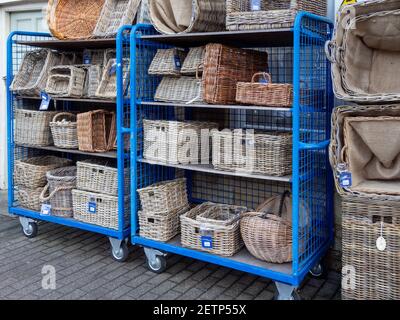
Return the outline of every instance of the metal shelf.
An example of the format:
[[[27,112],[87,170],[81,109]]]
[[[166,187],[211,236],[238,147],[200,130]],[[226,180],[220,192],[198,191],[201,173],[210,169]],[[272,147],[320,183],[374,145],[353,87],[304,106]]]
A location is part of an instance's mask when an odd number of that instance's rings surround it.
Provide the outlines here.
[[[100,99],[80,98],[72,98],[64,97],[66,98],[60,97],[51,97],[52,100],[57,101],[65,101],[76,102],[93,103],[112,104],[116,104],[116,100],[114,99]],[[17,100],[21,99],[40,100],[41,100],[41,97],[31,96],[14,96]]]
[[[97,49],[114,48],[116,45],[116,41],[115,37],[110,39],[97,39],[75,40],[52,40],[30,41],[25,41],[19,40],[15,41],[15,44],[22,45],[32,46],[36,47],[53,49],[73,51],[81,51],[84,49]]]
[[[221,175],[225,175],[238,177],[255,179],[273,181],[277,181],[290,183],[292,180],[292,176],[285,176],[281,177],[264,175],[258,174],[252,174],[241,172],[237,172],[223,171],[215,169],[212,165],[203,165],[205,164],[190,165],[174,164],[166,163],[144,159],[138,159],[138,162],[154,165],[157,165],[170,167],[193,171],[209,173]]]

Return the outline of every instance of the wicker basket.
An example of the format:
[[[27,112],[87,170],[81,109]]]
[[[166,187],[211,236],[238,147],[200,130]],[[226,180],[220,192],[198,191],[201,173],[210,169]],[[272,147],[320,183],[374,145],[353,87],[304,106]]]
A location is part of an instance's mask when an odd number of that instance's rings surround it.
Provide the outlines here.
[[[50,128],[50,122],[58,112],[41,111],[37,111],[21,109],[16,109],[14,113],[15,119],[14,142],[19,145],[38,146],[47,146],[52,145],[53,141]]]
[[[139,189],[137,191],[139,195],[142,210],[144,213],[148,213],[160,215],[166,215],[170,212],[188,205],[188,200],[186,186],[186,179],[183,178],[156,183],[145,188]]]
[[[171,49],[158,49],[156,54],[152,61],[152,62],[148,70],[148,75],[160,75],[179,76],[183,61],[185,60],[187,53],[183,49],[173,48]]]
[[[181,74],[188,76],[195,76],[198,71],[199,73],[203,71],[204,60],[205,54],[205,47],[203,46],[201,47],[190,48],[190,49],[183,63],[181,70]]]
[[[321,16],[325,16],[327,12],[327,0],[260,0],[261,7],[257,8],[256,6],[252,12],[251,0],[226,0],[226,6],[227,13],[226,22],[226,26],[228,30],[244,30],[265,29],[288,28],[293,27],[296,16],[299,11],[307,11]]]
[[[140,229],[139,233],[141,237],[163,242],[166,242],[170,240],[180,233],[180,216],[189,210],[189,206],[185,206],[182,208],[178,208],[166,214],[168,215],[160,215],[151,213],[144,213],[140,211],[138,212]]]
[[[46,175],[47,172],[54,169],[70,165],[72,161],[68,159],[60,158],[53,156],[38,156],[40,157],[27,158],[29,159],[16,160],[14,166],[14,181],[16,185],[25,189],[36,189],[45,186],[47,182]]]
[[[105,0],[105,2],[93,33],[94,37],[112,37],[116,35],[120,27],[132,24],[136,15],[140,2],[140,0]]]
[[[79,145],[78,144],[77,128],[76,115],[71,113],[63,112],[64,113],[59,113],[55,115],[53,119],[50,123],[51,132],[54,140],[54,145],[59,148],[70,149],[77,149]]]
[[[83,59],[82,63],[87,66],[92,65],[98,65],[102,67],[107,63],[105,55],[106,51],[107,50],[101,49],[85,49],[83,52]]]
[[[343,252],[342,257],[342,263],[345,268],[349,266],[354,267],[354,287],[348,286],[342,286],[342,298],[346,300],[352,299],[361,300],[400,300],[400,294],[400,245],[400,211],[399,200],[393,201],[381,201],[371,200],[364,198],[347,196],[343,198],[342,207],[342,248]],[[386,246],[381,247],[382,251],[379,250],[377,241],[382,236],[386,242]],[[347,276],[346,271],[342,275]]]
[[[26,53],[21,64],[18,72],[15,76],[11,85],[10,90],[15,92],[20,95],[37,96],[45,89],[48,77],[48,70],[61,62],[61,55],[48,49],[41,49],[39,50],[31,51]]]
[[[104,0],[49,0],[47,10],[47,21],[49,29],[53,36],[59,39],[83,39],[91,37],[98,21],[100,14],[104,4]]]
[[[212,162],[215,168],[221,170],[246,172],[277,176],[283,176],[289,174],[292,170],[292,134],[281,132],[256,132],[253,134],[247,134],[241,130],[237,131],[224,130],[222,131],[212,131]]]
[[[87,67],[87,73],[85,83],[84,91],[83,93],[85,97],[87,97],[91,98],[96,96],[96,94],[98,87],[99,87],[102,75],[102,67],[99,65],[91,65]]]
[[[240,223],[238,219],[234,219],[229,215],[220,215],[220,213],[228,210],[239,214],[247,211],[245,207],[240,207],[224,205],[207,202],[196,207],[181,216],[181,238],[182,246],[224,256],[232,256],[236,253],[244,246],[240,236],[240,231],[239,227]],[[200,215],[203,219],[198,219]]]
[[[202,32],[221,31],[225,29],[225,21],[226,9],[225,0],[156,0],[149,2],[149,9],[151,22],[156,29],[161,33],[168,34],[198,32]]]
[[[77,162],[77,189],[93,192],[107,194],[117,196],[118,194],[118,171],[115,167],[110,165],[107,161],[95,160],[86,160]],[[129,169],[125,169],[124,178],[125,180],[124,185],[125,187],[124,192],[126,195],[129,191],[130,179]]]
[[[57,66],[50,69],[47,83],[46,88],[46,92],[50,95],[56,97],[78,97],[78,98],[83,96],[86,74],[85,68],[81,68],[76,66]]]
[[[70,65],[81,64],[82,62],[82,53],[72,52],[61,52],[61,59],[59,64],[63,66]]]
[[[72,196],[72,189],[76,188],[76,173],[77,169],[74,165],[70,167],[65,167],[56,169],[49,171],[46,175],[48,183],[44,188],[40,196],[40,202],[49,202],[51,206],[51,213],[53,216],[66,217],[72,217],[73,213]]]
[[[115,139],[116,131],[114,127],[116,126],[115,113],[104,110],[97,110],[84,113],[77,114],[77,127],[79,150],[90,152],[107,152],[113,149]]]
[[[251,82],[238,82],[237,84],[236,101],[239,103],[255,105],[277,107],[291,107],[293,100],[293,85],[289,84],[276,84],[272,83],[272,79],[270,74],[266,73],[256,73],[253,77]],[[262,76],[267,82],[265,83],[255,82],[256,77]]]
[[[33,189],[22,187],[18,187],[17,194],[17,198],[19,202],[19,206],[36,212],[40,212],[41,210],[41,206],[42,202],[40,200],[40,196],[43,189],[44,188],[40,187],[35,189]]]
[[[197,78],[193,77],[188,77],[184,76],[179,78],[169,76],[165,76],[161,81],[156,91],[154,98],[155,101],[167,102],[178,103],[191,103],[195,102],[198,103],[203,101],[203,95],[202,91],[201,80]]]
[[[251,50],[240,49],[226,46],[219,44],[207,44],[202,81],[204,100],[209,103],[214,104],[234,104],[236,101],[236,88],[238,82],[250,82],[254,74],[258,72],[266,72],[268,68],[268,53]]]
[[[116,66],[117,66],[116,59],[109,59],[103,71],[102,78],[100,83],[96,92],[96,97],[108,99],[112,99],[116,98],[117,93]],[[127,89],[129,76],[130,64],[129,59],[123,59],[123,81],[124,95]]]
[[[76,220],[116,230],[119,230],[119,216],[118,197],[104,194],[92,193],[80,190],[72,190],[74,212],[73,217]],[[124,220],[123,224],[124,228],[129,227],[129,222],[130,202],[129,197],[125,197],[124,202]]]

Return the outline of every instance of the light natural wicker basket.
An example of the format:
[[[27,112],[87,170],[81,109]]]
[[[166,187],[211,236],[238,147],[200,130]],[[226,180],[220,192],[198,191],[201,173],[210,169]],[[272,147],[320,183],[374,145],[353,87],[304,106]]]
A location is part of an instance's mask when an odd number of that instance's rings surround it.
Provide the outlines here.
[[[190,49],[183,63],[181,70],[181,74],[183,75],[190,76],[195,76],[197,72],[198,73],[203,72],[204,59],[205,55],[205,48],[203,45],[202,47],[198,47],[190,48]]]
[[[14,112],[15,119],[14,142],[19,145],[40,146],[47,146],[52,145],[53,141],[50,128],[50,122],[58,112],[38,111],[22,109],[16,109]]]
[[[25,55],[21,64],[18,72],[15,76],[9,89],[21,95],[37,96],[45,89],[48,77],[48,70],[61,62],[61,55],[48,49],[39,49],[41,50],[28,51]]]
[[[227,0],[226,3],[227,9],[226,26],[228,30],[244,30],[265,29],[288,28],[293,27],[296,16],[299,11],[307,11],[321,16],[325,16],[327,12],[327,0],[260,0],[261,7],[252,11],[251,0]]]
[[[232,219],[232,213],[240,214],[247,211],[247,208],[243,207],[231,206],[206,202],[194,208],[181,216],[181,238],[182,246],[224,256],[232,256],[236,253],[243,247],[243,243],[240,234],[239,224],[240,225],[239,217]],[[207,248],[201,244],[204,237],[212,244]],[[225,214],[230,211],[231,214]]]
[[[372,200],[362,197],[347,196],[342,198],[342,251],[342,262],[343,266],[350,266],[354,268],[354,286],[342,286],[342,298],[346,300],[400,300],[400,294],[400,252],[400,214],[399,197],[394,201],[388,201]],[[386,245],[379,249],[377,241],[381,237],[385,239]]]
[[[170,240],[180,233],[180,216],[189,210],[189,206],[184,206],[183,208],[179,208],[174,210],[170,212],[165,215],[161,215],[150,213],[152,212],[145,213],[141,211],[138,212],[140,230],[139,233],[141,237],[163,242],[166,242]]]
[[[292,171],[292,134],[283,132],[267,132],[257,131],[253,134],[248,134],[242,130],[236,131],[225,130],[221,131],[212,131],[212,161],[214,168],[221,170],[246,172],[277,176],[284,176],[288,174]],[[240,142],[239,146],[234,145]]]
[[[40,212],[41,210],[41,206],[42,202],[40,200],[40,195],[42,191],[43,188],[41,187],[34,189],[27,188],[23,187],[18,187],[17,194],[17,199],[19,203],[19,206],[36,212]]]
[[[272,79],[270,74],[264,72],[253,74],[251,82],[237,82],[236,102],[246,104],[276,107],[292,107],[293,99],[293,84],[278,84],[272,83]],[[256,78],[262,76],[266,82],[264,83],[256,82]]]
[[[59,39],[83,39],[92,37],[95,28],[104,4],[104,0],[49,0],[47,10],[47,21],[49,29],[53,36]]]
[[[72,189],[76,188],[76,173],[77,169],[74,165],[69,167],[64,167],[56,169],[49,171],[46,175],[48,183],[44,188],[40,196],[40,202],[49,202],[51,206],[51,215],[55,216],[64,217],[72,217],[73,212],[72,199]]]
[[[155,101],[167,102],[180,103],[192,103],[194,102],[199,103],[203,101],[203,95],[202,91],[201,80],[197,78],[193,77],[189,77],[183,76],[179,78],[168,76],[164,76],[157,88],[154,98]]]
[[[205,102],[213,104],[236,104],[236,88],[238,82],[250,82],[254,74],[258,72],[266,72],[268,68],[268,54],[264,52],[236,48],[218,44],[208,44],[206,47],[206,52],[204,60],[204,67],[202,80],[203,96]]]
[[[92,34],[96,37],[112,37],[116,35],[120,27],[132,24],[136,15],[141,0],[106,0],[105,1],[95,28]]]
[[[86,75],[86,71],[84,67],[70,66],[55,66],[49,70],[49,76],[47,82],[46,88],[46,92],[50,95],[56,97],[76,97],[78,98],[83,96]]]
[[[108,99],[115,99],[117,94],[117,79],[116,72],[117,64],[116,59],[109,59],[103,71],[102,78],[100,83],[96,92],[96,97]],[[127,88],[129,81],[130,64],[129,59],[124,58],[123,61],[123,89],[124,95],[128,88]]]
[[[95,97],[98,87],[99,87],[102,75],[102,67],[99,65],[91,65],[87,67],[87,73],[85,83],[84,91],[83,93],[85,97],[89,97],[90,98]]]
[[[179,76],[180,74],[181,68],[187,54],[183,49],[175,48],[169,49],[158,49],[156,54],[152,61],[148,70],[148,75],[158,75]]]
[[[73,218],[79,221],[104,227],[116,230],[119,230],[119,214],[118,197],[104,194],[93,193],[76,189],[72,190],[74,213]],[[125,228],[129,226],[129,222],[130,202],[129,197],[125,197],[124,204],[123,227]],[[89,206],[91,206],[91,210],[96,212],[89,211]]]
[[[137,191],[139,195],[142,210],[144,213],[148,213],[160,215],[166,215],[170,212],[188,205],[188,199],[186,185],[186,178],[174,179],[176,180],[165,181],[153,184],[145,188],[139,189]]]
[[[59,113],[55,115],[50,125],[54,143],[55,146],[59,148],[70,149],[77,149],[79,145],[78,142],[77,128],[76,115],[71,113],[63,112],[64,113]]]
[[[14,169],[14,181],[17,186],[26,188],[30,189],[34,189],[45,186],[47,182],[46,175],[47,172],[54,169],[70,165],[72,162],[71,160],[57,157],[53,156],[41,156],[18,160],[15,160]]]

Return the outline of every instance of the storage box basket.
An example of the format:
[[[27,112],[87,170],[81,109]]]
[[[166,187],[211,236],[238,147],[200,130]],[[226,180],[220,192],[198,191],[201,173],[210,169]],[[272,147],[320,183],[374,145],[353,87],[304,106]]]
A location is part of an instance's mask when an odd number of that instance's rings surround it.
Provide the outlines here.
[[[213,104],[235,104],[236,100],[236,88],[238,82],[250,82],[254,74],[258,72],[266,72],[268,68],[268,54],[264,52],[234,48],[219,44],[208,44],[206,47],[206,52],[204,60],[204,67],[202,80],[203,94],[204,101]]]
[[[37,188],[33,189],[22,187],[18,187],[17,194],[17,198],[20,207],[28,209],[36,212],[40,212],[41,210],[41,206],[40,195],[43,189],[42,187]]]
[[[36,189],[45,186],[47,182],[46,173],[54,169],[70,165],[72,162],[71,160],[57,157],[53,156],[40,156],[19,160],[15,160],[14,169],[14,182],[17,186],[25,188],[23,189]]]
[[[46,92],[50,95],[56,97],[78,97],[76,98],[83,97],[86,74],[85,68],[74,66],[57,66],[50,69],[46,87]]]
[[[299,11],[307,11],[316,15],[325,16],[327,12],[327,0],[260,0],[260,7],[252,11],[252,0],[226,0],[227,11],[226,24],[227,29],[232,31],[239,30],[269,29],[286,28],[293,27],[296,16]]]
[[[226,256],[232,256],[240,250],[243,246],[239,228],[240,222],[238,219],[233,219],[230,224],[222,223],[220,219],[212,213],[228,210],[235,212],[239,215],[248,210],[243,207],[231,206],[206,202],[194,208],[181,216],[181,238],[182,246],[185,247],[208,252],[219,255]],[[203,219],[198,219],[199,215],[203,215]],[[232,219],[228,215],[228,221]]]
[[[117,89],[116,70],[117,66],[116,59],[109,59],[103,71],[102,78],[96,92],[96,97],[108,99],[115,99],[117,95]],[[128,88],[129,80],[130,64],[129,59],[123,59],[123,89],[124,95]]]
[[[148,213],[160,215],[166,215],[170,212],[188,205],[188,199],[186,185],[186,178],[181,178],[179,179],[165,181],[153,184],[145,188],[139,189],[137,191],[139,195],[141,205],[141,209],[144,213]]]
[[[95,28],[104,4],[104,0],[49,0],[47,10],[47,22],[49,29],[53,36],[59,39],[84,39],[92,37]]]
[[[202,32],[221,31],[225,29],[225,23],[226,9],[225,0],[157,0],[153,1],[149,1],[149,10],[151,22],[156,29],[161,33],[166,34],[197,32]]]
[[[205,50],[205,46],[201,46],[203,47],[198,47],[190,48],[188,53],[183,63],[181,70],[181,74],[184,75],[189,76],[193,76],[197,74],[195,73],[202,73],[204,64]]]
[[[189,210],[189,206],[184,206],[183,208],[179,208],[174,210],[170,212],[165,215],[152,214],[151,212],[145,213],[141,211],[138,212],[140,230],[139,232],[140,236],[146,238],[151,239],[157,241],[166,242],[170,240],[180,233],[180,216]]]
[[[98,87],[99,87],[102,75],[102,67],[99,65],[91,65],[87,67],[87,73],[85,83],[84,96],[90,98],[95,97]]]
[[[55,216],[64,217],[72,217],[73,213],[72,196],[72,189],[76,188],[76,173],[77,169],[74,165],[69,167],[64,167],[52,170],[47,172],[46,176],[48,183],[44,188],[40,196],[40,202],[49,202],[51,206],[51,215]]]
[[[96,37],[112,37],[116,35],[120,27],[132,24],[136,15],[140,2],[140,0],[105,0],[105,1],[95,28],[92,34]]]
[[[181,68],[187,54],[183,49],[173,48],[169,49],[158,49],[156,54],[152,61],[148,70],[148,75],[160,75],[179,76],[180,74]]]
[[[398,44],[400,40],[399,35],[396,31],[400,26],[398,15],[400,4],[397,0],[375,0],[347,6],[339,13],[332,41],[327,43],[327,55],[332,64],[333,88],[338,99],[355,102],[359,104],[379,104],[400,101],[400,83],[397,71],[400,67],[400,48]]]
[[[276,107],[292,107],[293,99],[293,84],[278,84],[272,83],[271,75],[267,73],[256,73],[253,77],[251,82],[237,82],[236,102],[245,104]],[[256,78],[262,76],[266,82],[264,83],[256,82]]]
[[[77,114],[77,127],[79,150],[90,152],[107,152],[113,149],[113,147],[115,140],[116,131],[114,127],[116,126],[115,113],[104,110],[97,110],[84,113]]]
[[[75,189],[72,190],[73,200],[73,218],[79,221],[104,227],[116,230],[119,230],[119,212],[118,197],[110,195],[95,193]],[[125,228],[129,226],[129,222],[130,202],[129,197],[125,197],[124,202],[123,227]]]
[[[183,76],[179,78],[168,76],[164,76],[157,88],[154,98],[155,101],[167,102],[176,103],[201,103],[203,100],[203,95],[201,83],[200,79],[193,77],[189,77]]]
[[[61,59],[61,55],[48,49],[42,49],[38,50],[30,51],[25,54],[18,72],[15,76],[9,89],[20,95],[37,96],[45,89],[48,77],[48,71],[54,66],[60,63]]]
[[[59,113],[55,115],[50,125],[51,130],[53,138],[54,144],[56,147],[66,149],[78,149],[78,141],[76,115],[71,113],[63,112],[64,113]]]
[[[292,134],[283,132],[269,132],[257,131],[253,134],[248,134],[242,130],[225,130],[221,131],[212,131],[212,161],[214,168],[221,170],[245,172],[276,176],[284,176],[291,173],[292,169]]]
[[[86,160],[77,162],[77,189],[98,193],[102,193],[117,196],[118,194],[118,171],[116,167],[111,165],[109,161],[99,160]],[[126,195],[129,191],[130,179],[130,174],[129,169],[124,169],[124,185],[125,187],[124,192]]]
[[[342,208],[342,263],[344,268],[353,267],[352,279],[354,285],[342,286],[342,298],[346,300],[400,300],[400,294],[400,252],[400,213],[399,198],[395,201],[385,201],[373,200],[366,198],[349,196],[343,197]],[[387,244],[378,249],[378,240],[381,236]],[[348,277],[347,271],[343,270],[343,276]]]
[[[58,112],[42,111],[38,111],[22,109],[16,109],[14,112],[15,119],[14,142],[19,145],[38,146],[47,146],[52,145],[53,141],[50,128],[50,122]]]

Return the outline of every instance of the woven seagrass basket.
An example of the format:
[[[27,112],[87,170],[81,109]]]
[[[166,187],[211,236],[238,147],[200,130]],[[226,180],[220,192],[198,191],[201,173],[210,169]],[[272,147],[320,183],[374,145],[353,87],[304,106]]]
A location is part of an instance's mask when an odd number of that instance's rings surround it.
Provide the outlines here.
[[[181,70],[182,64],[186,57],[187,53],[183,49],[173,48],[171,49],[158,49],[156,54],[152,61],[148,71],[149,75],[160,75],[179,76]]]
[[[84,92],[84,88],[86,75],[86,71],[84,67],[70,66],[55,66],[49,70],[49,74],[46,87],[46,92],[50,95],[56,97],[82,97]]]
[[[63,112],[64,113],[59,113],[55,115],[50,125],[54,143],[55,146],[59,148],[70,149],[78,149],[78,141],[76,116],[76,115],[71,113]]]

